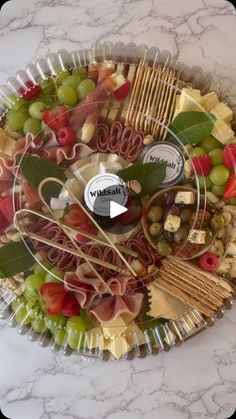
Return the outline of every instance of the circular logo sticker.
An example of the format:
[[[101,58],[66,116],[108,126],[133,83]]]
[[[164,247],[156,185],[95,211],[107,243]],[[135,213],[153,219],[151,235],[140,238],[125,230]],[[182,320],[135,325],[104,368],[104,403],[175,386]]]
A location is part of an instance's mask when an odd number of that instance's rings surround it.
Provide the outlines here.
[[[87,206],[89,210],[98,215],[106,217],[110,217],[111,206],[111,202],[115,203],[124,207],[127,202],[128,198],[128,190],[126,185],[124,181],[115,174],[106,173],[97,175],[90,179],[85,188],[84,193],[84,199]]]
[[[165,142],[159,142],[151,145],[145,148],[144,150],[142,159],[144,163],[161,163],[165,162],[167,166],[166,167],[166,176],[161,186],[164,187],[170,186],[174,184],[179,181],[183,174],[184,170],[184,156],[180,149],[176,146],[168,142],[164,141]]]

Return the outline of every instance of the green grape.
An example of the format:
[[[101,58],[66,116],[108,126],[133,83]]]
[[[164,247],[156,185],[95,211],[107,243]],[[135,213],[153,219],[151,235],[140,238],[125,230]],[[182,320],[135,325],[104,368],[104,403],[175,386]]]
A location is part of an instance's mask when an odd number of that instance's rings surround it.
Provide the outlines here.
[[[200,147],[195,147],[191,150],[190,155],[191,158],[195,157],[198,157],[202,155],[206,154],[204,149]]]
[[[222,149],[218,148],[216,148],[209,152],[209,156],[211,160],[213,166],[219,165],[223,163],[224,159],[223,160],[223,155],[224,153]]]
[[[226,201],[228,205],[229,204],[232,205],[236,205],[236,198],[232,198]]]
[[[38,292],[41,287],[44,283],[44,279],[40,276],[35,274],[32,274],[26,278],[25,283],[25,288],[27,292],[29,295],[30,296],[36,297],[38,294]]]
[[[31,301],[29,301],[26,305],[25,307],[27,311],[31,318],[32,317],[33,319],[37,319],[40,315],[42,318],[42,313],[41,309],[37,303],[36,303],[37,305],[36,306],[34,302],[33,305]]]
[[[54,335],[54,339],[57,345],[62,346],[66,339],[66,335],[67,335],[66,331],[62,329],[58,329]]]
[[[224,192],[226,184],[225,186],[225,184],[221,185],[217,185],[213,184],[211,186],[211,192],[215,194],[217,196],[222,196]]]
[[[96,89],[96,85],[93,81],[89,79],[85,79],[79,84],[77,89],[78,95],[79,100],[80,100],[84,99],[87,95]]]
[[[68,86],[72,87],[75,91],[77,88],[77,87],[81,82],[81,80],[79,76],[71,75],[70,76],[65,79],[64,79],[62,84]]]
[[[209,137],[205,139],[200,143],[200,147],[204,149],[206,152],[210,152],[212,150],[216,148],[222,148],[223,146],[218,140],[211,136],[209,136]]]
[[[7,114],[8,126],[13,130],[17,130],[15,131],[22,130],[26,121],[28,117],[26,113],[22,111],[17,111],[15,112],[11,112],[8,117],[8,115]]]
[[[64,85],[63,85],[58,88],[57,93],[58,98],[62,104],[72,106],[76,104],[77,102],[77,96],[76,92],[72,87]]]
[[[31,323],[32,319],[28,314],[25,308],[21,308],[16,312],[15,317],[15,318],[18,324],[19,323],[25,325],[29,325]]]
[[[64,273],[55,268],[53,268],[49,271],[51,272],[47,272],[45,278],[45,282],[62,283],[62,281],[64,277]]]
[[[85,325],[86,329],[87,330],[91,329],[94,326],[90,318],[85,309],[81,309],[80,312],[79,316],[83,321]]]
[[[85,67],[78,67],[80,68],[76,68],[72,70],[72,74],[76,76],[79,76],[81,80],[83,80],[87,78],[87,71]]]
[[[36,263],[34,266],[34,273],[37,275],[42,276],[40,277],[45,278],[46,274],[48,274],[48,269],[49,271],[53,268],[52,267],[49,262],[45,261],[42,261],[39,265],[39,263]]]
[[[50,95],[56,94],[56,89],[54,81],[51,77],[50,79],[42,80],[41,79],[40,84],[42,91],[42,92],[39,97],[45,97],[45,98]]]
[[[232,137],[225,143],[228,144],[235,144],[236,142],[236,137]]]
[[[31,324],[34,330],[38,333],[43,333],[46,329],[45,321],[43,319],[37,318],[34,320],[33,320],[32,324]]]
[[[222,185],[226,183],[229,177],[230,173],[228,169],[223,165],[214,166],[210,173],[210,178],[212,183],[216,185]]]
[[[67,342],[71,349],[76,350],[84,346],[85,338],[84,334],[82,333],[74,333],[70,332],[68,335],[67,340]]]
[[[63,70],[59,67],[55,67],[54,70],[54,71],[56,74],[56,81],[60,83],[69,76],[70,76],[70,75],[69,71],[65,70]]]
[[[30,294],[27,290],[25,290],[23,296],[26,298],[27,302],[31,303],[33,306],[38,300],[38,294],[33,296],[34,295]]]
[[[45,323],[47,327],[51,332],[53,334],[60,328],[61,328],[66,325],[66,320],[63,314],[58,313],[60,314],[51,315],[47,315],[45,318]]]
[[[86,326],[84,320],[79,316],[71,316],[67,321],[66,327],[68,332],[76,333],[77,332],[82,332],[86,330]]]
[[[32,118],[38,119],[41,120],[42,118],[42,111],[46,109],[46,105],[42,102],[37,101],[37,102],[32,103],[29,108],[29,112]]]
[[[32,118],[28,118],[24,123],[23,130],[25,134],[30,133],[37,135],[41,128],[41,124],[39,120]]]
[[[18,310],[20,307],[24,307],[25,306],[27,301],[25,297],[24,296],[20,296],[18,297],[11,303],[11,307],[14,312]]]
[[[209,176],[199,176],[195,179],[196,183],[197,186],[197,182],[199,182],[199,186],[201,190],[209,189],[211,185],[211,181]]]
[[[214,235],[211,229],[209,228],[206,229],[205,244],[206,246],[210,245],[212,243],[214,236]]]
[[[22,110],[24,112],[26,112],[27,103],[26,102],[23,98],[15,96],[16,95],[9,95],[7,98],[7,99],[9,103],[10,108],[12,112],[17,112],[15,111]]]

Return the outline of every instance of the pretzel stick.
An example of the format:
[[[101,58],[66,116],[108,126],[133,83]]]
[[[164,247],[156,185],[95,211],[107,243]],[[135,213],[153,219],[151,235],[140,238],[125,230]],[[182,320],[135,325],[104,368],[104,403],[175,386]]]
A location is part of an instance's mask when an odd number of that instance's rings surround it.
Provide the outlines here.
[[[62,226],[73,232],[79,233],[88,238],[89,238],[95,242],[99,243],[102,245],[106,245],[110,248],[112,246],[108,243],[107,243],[102,239],[89,233],[82,229],[78,227],[71,226],[59,220],[55,219],[49,215],[47,214],[42,213],[39,211],[33,210],[26,208],[24,208],[17,212],[19,212],[23,213],[23,212],[32,214],[54,223],[60,226]],[[135,252],[126,247],[122,245],[117,245],[118,249],[122,252],[126,254],[134,257],[137,258],[138,256],[137,252]]]
[[[137,274],[132,267],[124,257],[119,250],[110,239],[99,225],[93,218],[76,197],[69,189],[65,184],[65,183],[60,180],[56,178],[50,177],[48,177],[41,181],[38,187],[38,192],[40,199],[43,204],[48,210],[52,215],[54,217],[56,216],[55,215],[45,200],[42,193],[42,189],[45,184],[51,181],[52,183],[52,181],[59,184],[67,190],[69,194],[84,212],[100,232],[102,235],[114,250],[127,267],[132,275],[132,276],[137,277]],[[63,226],[62,229],[75,246],[78,250],[79,248],[77,244],[73,239],[72,237],[68,236],[66,229]]]

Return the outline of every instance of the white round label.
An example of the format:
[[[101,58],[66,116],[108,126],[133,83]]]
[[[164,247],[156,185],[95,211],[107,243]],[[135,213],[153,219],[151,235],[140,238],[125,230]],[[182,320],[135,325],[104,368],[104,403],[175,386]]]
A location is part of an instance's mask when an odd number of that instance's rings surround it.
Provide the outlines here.
[[[159,142],[146,148],[143,153],[143,163],[149,163],[151,162],[156,163],[160,163],[165,162],[167,166],[166,167],[166,176],[161,186],[168,186],[172,185],[178,181],[181,177],[183,173],[184,169],[184,158],[183,154],[179,148],[172,144],[168,142]]]
[[[88,209],[98,215],[103,216],[110,216],[110,205],[111,201],[123,206],[127,203],[128,197],[128,191],[125,182],[121,178],[114,174],[108,173],[97,175],[90,179],[85,188],[84,193],[84,199]]]

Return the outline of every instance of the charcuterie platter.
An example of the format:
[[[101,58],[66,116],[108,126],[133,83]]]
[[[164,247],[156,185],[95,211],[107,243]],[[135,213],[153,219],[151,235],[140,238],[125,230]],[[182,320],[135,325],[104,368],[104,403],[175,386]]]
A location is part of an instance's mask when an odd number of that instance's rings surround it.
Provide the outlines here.
[[[173,60],[168,53],[143,46],[104,43],[95,45],[88,50],[69,53],[63,50],[31,64],[1,87],[0,170],[0,288],[2,317],[31,339],[67,354],[72,352],[104,359],[143,357],[177,345],[209,326],[231,306],[235,295],[236,261],[236,172],[236,108],[234,100],[220,90],[220,84],[197,68],[188,68]]]

